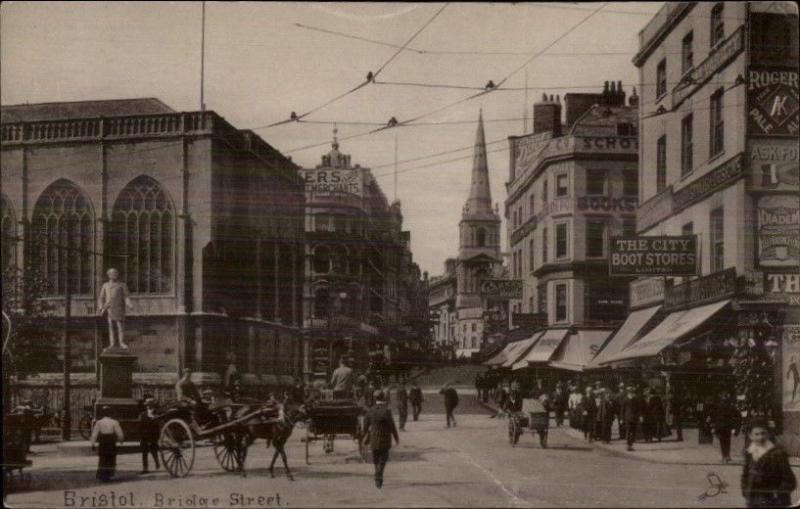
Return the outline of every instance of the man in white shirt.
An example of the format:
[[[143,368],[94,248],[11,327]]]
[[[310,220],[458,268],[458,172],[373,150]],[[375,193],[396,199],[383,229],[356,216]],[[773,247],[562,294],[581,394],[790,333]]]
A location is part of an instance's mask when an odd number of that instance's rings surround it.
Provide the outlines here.
[[[101,418],[96,421],[90,438],[90,442],[93,448],[97,446],[98,452],[98,466],[96,475],[97,479],[103,482],[110,481],[114,474],[116,468],[117,442],[124,442],[124,435],[118,421],[109,416],[110,407],[105,406],[100,409],[99,416]]]

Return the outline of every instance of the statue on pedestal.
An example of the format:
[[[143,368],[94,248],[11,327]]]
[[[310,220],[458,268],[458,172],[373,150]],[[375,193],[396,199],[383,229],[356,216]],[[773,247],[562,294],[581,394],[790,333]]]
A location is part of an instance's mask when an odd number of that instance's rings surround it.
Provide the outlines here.
[[[121,347],[127,349],[128,347],[124,341],[124,324],[126,309],[133,310],[133,305],[128,297],[129,293],[127,285],[119,280],[119,274],[118,270],[114,268],[110,268],[107,272],[109,280],[103,284],[100,294],[98,306],[100,315],[107,311],[109,330],[109,339],[110,343],[109,348],[115,347],[118,341]]]

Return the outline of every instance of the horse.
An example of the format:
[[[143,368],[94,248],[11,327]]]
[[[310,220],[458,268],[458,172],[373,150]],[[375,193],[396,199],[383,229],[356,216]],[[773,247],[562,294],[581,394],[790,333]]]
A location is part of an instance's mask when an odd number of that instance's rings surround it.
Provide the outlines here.
[[[265,416],[258,420],[254,419],[244,424],[249,437],[249,443],[259,438],[265,439],[267,450],[270,446],[274,446],[274,453],[269,468],[270,476],[274,478],[274,466],[278,457],[280,456],[288,479],[294,482],[294,478],[289,467],[285,450],[285,446],[293,431],[295,423],[306,420],[306,414],[304,406],[289,402],[276,406],[278,415],[276,419]],[[234,419],[251,413],[263,407],[263,405],[243,405],[234,411],[232,417]]]

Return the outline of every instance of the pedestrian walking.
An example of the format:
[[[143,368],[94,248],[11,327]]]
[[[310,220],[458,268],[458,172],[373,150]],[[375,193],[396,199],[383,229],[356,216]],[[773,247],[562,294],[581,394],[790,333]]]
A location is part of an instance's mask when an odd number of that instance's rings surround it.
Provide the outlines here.
[[[582,403],[583,395],[578,386],[573,386],[568,400],[569,414],[569,424],[574,429],[581,429],[580,420],[581,417],[580,412],[580,408]]]
[[[625,422],[622,413],[622,406],[626,396],[626,387],[624,382],[619,382],[617,391],[613,396],[614,411],[618,426],[618,440],[625,440],[626,438]]]
[[[450,428],[452,422],[452,427],[456,427],[456,421],[454,415],[454,411],[460,401],[456,390],[448,383],[439,391],[444,397],[444,403],[446,415],[446,419],[447,427]]]
[[[556,426],[559,427],[563,425],[565,411],[567,411],[568,405],[568,400],[569,396],[564,389],[562,384],[560,382],[556,387],[552,397],[552,402],[555,416]]]
[[[735,404],[733,395],[729,393],[723,393],[716,404],[712,406],[708,420],[719,442],[722,462],[729,463],[731,460],[730,452],[731,448],[731,434],[738,436],[741,425],[741,416]]]
[[[413,419],[414,421],[418,421],[419,416],[421,413],[422,408],[422,404],[424,400],[423,394],[421,389],[416,381],[414,381],[410,390],[409,395],[409,401],[412,407]]]
[[[745,461],[742,473],[741,482],[742,493],[748,508],[785,508],[791,506],[791,494],[797,487],[797,481],[789,463],[787,454],[782,448],[774,444],[770,438],[767,423],[758,419],[750,424],[748,436],[750,440],[750,444],[745,451]]]
[[[642,433],[646,442],[651,442],[655,436],[655,429],[656,417],[653,412],[657,405],[655,403],[651,403],[653,399],[652,390],[648,387],[643,390],[642,424]]]
[[[642,412],[643,410],[643,402],[636,393],[636,389],[633,385],[626,388],[626,396],[622,403],[621,411],[625,426],[627,446],[628,451],[634,451],[633,445],[636,437],[637,428],[643,420]]]
[[[590,386],[585,389],[585,393],[580,406],[581,420],[581,430],[583,431],[584,439],[589,441],[593,441],[593,430],[596,408],[594,396],[592,387]]]
[[[647,411],[651,418],[651,432],[653,437],[659,442],[661,442],[663,437],[667,435],[666,430],[666,410],[664,402],[657,390],[652,390],[648,404]]]
[[[613,410],[612,405],[607,396],[605,389],[600,389],[595,391],[594,435],[594,439],[606,443],[610,443],[610,426],[613,419]]]
[[[145,410],[139,414],[140,438],[140,446],[142,457],[142,469],[141,474],[149,474],[149,456],[152,456],[156,471],[160,467],[158,453],[159,449],[158,442],[160,432],[158,418],[156,411],[156,401],[151,397],[145,399]]]
[[[399,437],[391,411],[387,406],[386,397],[383,391],[378,390],[373,394],[375,405],[367,411],[364,421],[364,433],[370,446],[375,470],[374,477],[376,487],[380,489],[383,484],[385,467],[389,458],[389,453],[392,444],[391,440],[393,436],[399,446]]]
[[[399,422],[399,427],[400,431],[405,431],[405,426],[408,415],[408,393],[406,387],[405,382],[400,382],[400,385],[396,392],[396,400]]]
[[[100,418],[95,422],[90,439],[91,446],[98,449],[98,464],[96,476],[98,480],[105,482],[110,481],[114,475],[116,468],[117,442],[122,442],[124,439],[124,435],[118,421],[109,416],[110,407],[104,406],[100,408],[99,416]]]
[[[353,398],[353,386],[355,382],[355,376],[353,370],[348,365],[348,361],[343,355],[340,359],[339,366],[332,374],[330,382],[330,386],[333,391],[333,398]]]

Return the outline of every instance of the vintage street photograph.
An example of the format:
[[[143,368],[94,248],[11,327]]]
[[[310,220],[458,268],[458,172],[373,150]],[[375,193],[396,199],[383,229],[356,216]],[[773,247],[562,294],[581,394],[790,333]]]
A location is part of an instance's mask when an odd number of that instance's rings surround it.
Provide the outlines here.
[[[800,506],[800,15],[792,1],[622,2],[18,1],[0,4],[0,165],[2,321],[3,506],[15,509],[483,508],[627,507],[632,508],[784,508]]]

